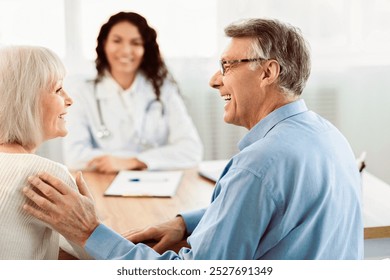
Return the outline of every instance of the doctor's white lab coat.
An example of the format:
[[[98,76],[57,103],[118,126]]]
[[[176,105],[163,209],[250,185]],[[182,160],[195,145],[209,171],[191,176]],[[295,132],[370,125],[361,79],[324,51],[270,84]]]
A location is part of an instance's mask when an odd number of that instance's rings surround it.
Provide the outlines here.
[[[107,74],[95,87],[93,81],[65,81],[65,89],[74,101],[73,105],[69,108],[66,116],[68,133],[63,142],[63,152],[65,163],[70,169],[84,169],[89,161],[97,156],[106,155],[112,155],[122,157],[136,157],[147,165],[149,170],[179,169],[193,167],[201,161],[203,152],[203,147],[196,129],[187,111],[176,85],[167,79],[161,88],[160,103],[156,99],[153,88],[142,73],[138,73],[134,82],[128,90],[122,90],[118,84]],[[110,133],[109,137],[99,138],[98,134],[101,129],[102,121]],[[101,108],[101,117],[99,117],[98,102]]]

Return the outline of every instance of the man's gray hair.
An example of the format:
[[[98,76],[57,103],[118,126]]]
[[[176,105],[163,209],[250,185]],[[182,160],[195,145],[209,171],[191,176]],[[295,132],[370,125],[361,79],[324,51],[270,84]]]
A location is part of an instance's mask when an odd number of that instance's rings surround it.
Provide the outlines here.
[[[310,51],[307,43],[303,37],[299,29],[290,25],[281,22],[277,20],[267,19],[245,19],[231,24],[225,28],[225,34],[231,38],[249,37],[253,38],[253,43],[252,48],[247,55],[252,56],[249,58],[254,58],[261,57],[267,59],[274,59],[280,64],[280,73],[278,79],[278,85],[282,92],[288,96],[301,95],[310,74],[311,66]]]
[[[40,102],[41,94],[45,91],[50,91],[54,89],[56,83],[65,77],[65,70],[64,66],[56,54],[46,48],[31,46],[9,46],[0,48],[0,144],[9,143],[16,143],[26,147],[36,148],[43,140],[42,121],[42,113]]]

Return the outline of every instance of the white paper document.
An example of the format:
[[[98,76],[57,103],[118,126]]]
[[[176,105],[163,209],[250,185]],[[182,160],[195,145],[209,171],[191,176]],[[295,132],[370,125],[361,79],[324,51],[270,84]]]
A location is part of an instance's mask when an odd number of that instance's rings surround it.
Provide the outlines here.
[[[178,186],[179,186],[183,173],[182,171],[120,171],[103,195],[110,196],[121,196],[144,197],[170,197],[175,195]]]

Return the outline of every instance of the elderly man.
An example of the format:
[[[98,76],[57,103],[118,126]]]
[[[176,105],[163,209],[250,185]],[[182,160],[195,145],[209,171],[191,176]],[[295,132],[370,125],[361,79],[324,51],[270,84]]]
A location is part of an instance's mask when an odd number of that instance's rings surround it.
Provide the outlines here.
[[[25,210],[51,225],[67,238],[85,247],[90,256],[100,259],[307,259],[361,259],[363,255],[363,228],[361,210],[360,177],[351,148],[345,138],[332,124],[308,109],[300,97],[310,73],[310,54],[304,39],[296,28],[275,20],[249,19],[229,25],[224,31],[231,40],[221,58],[221,69],[210,79],[210,85],[218,90],[225,103],[224,122],[246,127],[249,131],[239,144],[240,152],[231,159],[216,185],[211,204],[208,208],[180,215],[168,222],[126,235],[126,239],[100,223],[94,211],[93,202],[79,173],[76,179],[82,195],[76,193],[60,181],[46,174],[30,178],[30,182],[48,198],[41,196],[30,188],[25,188],[25,194],[46,212],[25,205]],[[183,248],[177,253],[164,250],[187,236],[191,249]],[[137,242],[154,239],[158,242],[154,249]]]

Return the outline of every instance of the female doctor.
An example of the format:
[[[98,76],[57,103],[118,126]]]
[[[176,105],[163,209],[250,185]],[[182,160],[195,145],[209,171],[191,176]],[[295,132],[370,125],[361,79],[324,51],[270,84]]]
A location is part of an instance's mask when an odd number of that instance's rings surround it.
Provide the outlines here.
[[[157,35],[155,30],[149,26],[146,20],[138,14],[129,12],[121,12],[112,16],[101,28],[97,41],[96,78],[91,81],[84,81],[68,84],[69,92],[73,93],[74,105],[68,116],[69,135],[64,141],[64,159],[69,168],[92,170],[107,173],[123,170],[139,170],[144,169],[155,170],[188,168],[196,165],[202,159],[203,147],[195,127],[186,109],[176,84],[170,75],[162,58],[156,40]]]

